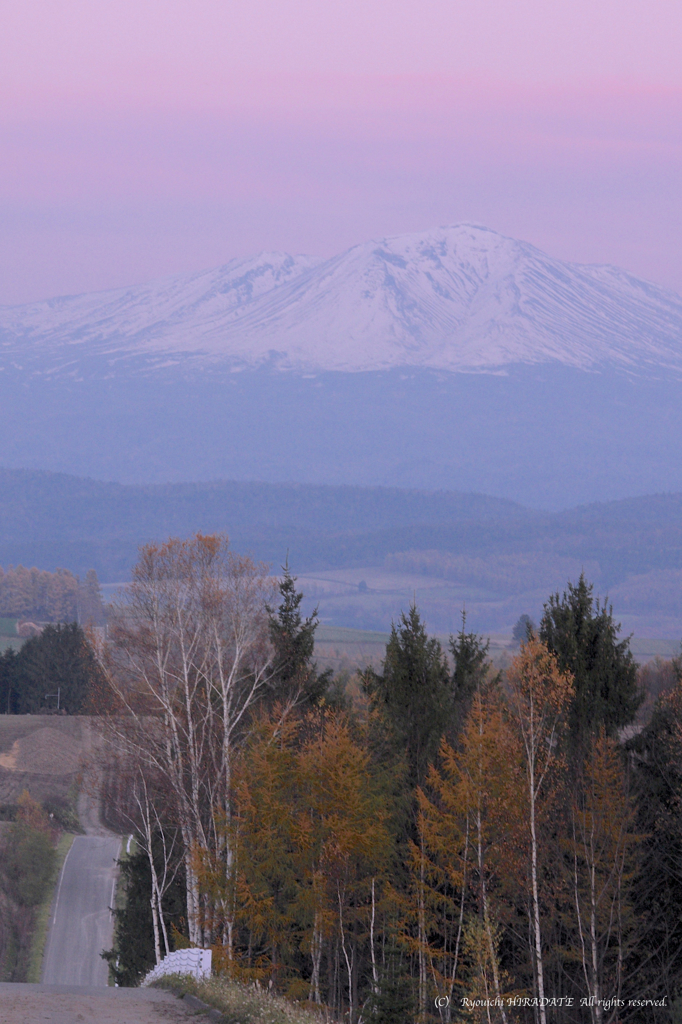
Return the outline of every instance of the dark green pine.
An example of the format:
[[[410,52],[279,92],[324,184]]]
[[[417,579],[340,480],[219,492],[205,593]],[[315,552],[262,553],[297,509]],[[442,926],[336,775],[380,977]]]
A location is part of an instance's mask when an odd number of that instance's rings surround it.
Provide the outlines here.
[[[614,622],[611,606],[593,598],[593,585],[586,582],[582,573],[576,586],[570,583],[562,596],[554,593],[545,605],[539,633],[540,638],[555,655],[561,669],[573,673],[575,694],[571,707],[569,720],[572,737],[582,748],[602,726],[608,735],[615,736],[618,730],[632,722],[644,698],[638,686],[636,664],[630,648],[630,637],[619,639],[620,624]]]

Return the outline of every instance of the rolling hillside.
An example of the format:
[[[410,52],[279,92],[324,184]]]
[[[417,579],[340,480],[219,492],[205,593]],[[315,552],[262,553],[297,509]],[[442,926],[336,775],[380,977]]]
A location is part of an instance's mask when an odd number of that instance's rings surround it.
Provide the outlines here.
[[[682,637],[682,494],[666,494],[578,507],[561,513],[538,513],[513,502],[481,495],[394,489],[229,482],[137,486],[107,483],[42,472],[0,470],[0,565],[24,563],[48,569],[67,568],[82,575],[93,566],[104,583],[126,581],[140,543],[199,531],[227,531],[235,549],[271,563],[275,572],[288,556],[312,605],[319,602],[322,620],[337,625],[384,630],[415,595],[434,631],[446,631],[456,627],[464,603],[474,628],[505,632],[523,611],[537,616],[547,595],[584,571],[600,593],[611,595],[617,616],[642,636]]]

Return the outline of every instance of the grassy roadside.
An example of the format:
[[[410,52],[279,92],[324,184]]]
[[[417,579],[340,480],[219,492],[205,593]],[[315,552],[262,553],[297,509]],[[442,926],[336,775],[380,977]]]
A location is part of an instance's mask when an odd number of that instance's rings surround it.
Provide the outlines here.
[[[224,976],[214,976],[205,980],[197,980],[188,975],[169,975],[154,983],[154,987],[168,988],[180,997],[189,993],[222,1013],[225,1024],[296,1024],[320,1024],[325,1018],[313,1009],[291,1002],[280,996],[276,996],[253,985],[241,984],[230,980]]]
[[[64,833],[58,842],[54,874],[45,897],[37,909],[28,967],[25,980],[30,983],[40,983],[41,979],[44,953],[49,926],[55,891],[65,859],[75,838],[74,833]]]

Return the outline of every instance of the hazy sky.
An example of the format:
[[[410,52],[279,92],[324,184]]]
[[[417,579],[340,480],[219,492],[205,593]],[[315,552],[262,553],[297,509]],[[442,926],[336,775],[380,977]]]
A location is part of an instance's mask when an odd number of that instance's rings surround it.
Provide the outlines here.
[[[470,220],[531,241],[557,256],[589,262],[612,262],[682,291],[682,2],[675,0],[248,0],[23,0],[3,0],[0,46],[0,303],[143,281],[153,277],[211,266],[267,248],[330,254],[369,237]]]

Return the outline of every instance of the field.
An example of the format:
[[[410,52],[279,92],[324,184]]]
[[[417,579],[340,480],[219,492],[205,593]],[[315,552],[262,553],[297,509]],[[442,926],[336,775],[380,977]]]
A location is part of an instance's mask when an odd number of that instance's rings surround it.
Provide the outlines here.
[[[361,567],[298,574],[298,588],[304,592],[308,611],[318,605],[321,623],[336,624],[353,629],[386,631],[386,626],[399,618],[401,611],[407,611],[412,601],[416,602],[429,631],[440,633],[456,632],[460,628],[462,607],[466,606],[471,627],[476,628],[476,618],[483,622],[487,609],[503,602],[493,590],[471,585],[463,585],[422,573],[394,570],[383,567]],[[508,611],[505,616],[515,621],[521,612]]]
[[[27,789],[36,800],[43,801],[48,800],[69,801],[78,782],[82,767],[91,748],[91,724],[87,718],[50,715],[43,716],[31,715],[14,716],[0,715],[0,805],[13,805],[23,790]]]
[[[336,672],[353,672],[369,666],[379,669],[384,656],[386,644],[389,638],[389,633],[367,631],[331,626],[321,623],[318,627],[316,635],[315,655],[320,668],[330,667]],[[679,645],[672,640],[639,638],[634,637],[631,642],[631,648],[637,662],[642,665],[656,658],[670,659],[679,653]],[[511,634],[489,634],[485,636],[490,642],[489,655],[494,665],[499,668],[506,667],[516,652]],[[447,651],[449,638],[448,634],[436,634]]]
[[[391,556],[382,564],[298,572],[298,586],[305,596],[304,610],[308,613],[316,606],[322,624],[384,633],[415,600],[429,632],[445,635],[458,632],[462,623],[462,609],[467,608],[467,629],[486,634],[509,634],[519,615],[526,613],[537,623],[550,594],[564,589],[568,580],[577,581],[582,567],[547,564],[542,571],[538,566],[521,565],[521,559],[507,559],[508,565],[500,565],[501,559],[450,558],[443,554],[438,560],[434,552],[412,552],[409,556]],[[587,579],[595,584],[595,596],[606,597],[612,605],[615,622],[622,622],[624,634],[633,633],[638,637],[656,637],[677,644],[682,634],[678,591],[682,586],[682,571],[669,571],[666,583],[671,599],[667,605],[659,589],[664,569],[607,589],[599,584],[599,574],[593,566],[586,566]],[[443,577],[446,570],[452,579]],[[442,574],[436,574],[438,565]]]

